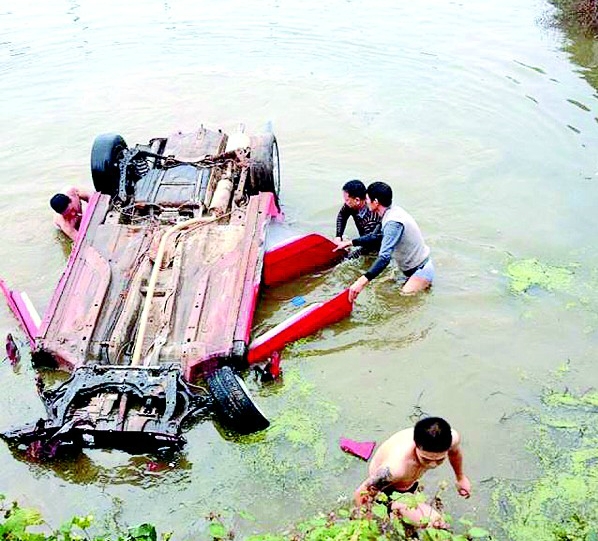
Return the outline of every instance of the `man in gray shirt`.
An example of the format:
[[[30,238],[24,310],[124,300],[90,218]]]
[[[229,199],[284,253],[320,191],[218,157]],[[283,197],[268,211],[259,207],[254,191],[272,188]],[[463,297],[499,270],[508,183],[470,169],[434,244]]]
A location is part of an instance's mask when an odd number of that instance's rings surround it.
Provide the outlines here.
[[[434,277],[434,268],[430,255],[430,251],[417,224],[411,215],[397,205],[392,204],[392,188],[384,182],[374,182],[367,187],[366,200],[369,209],[382,218],[382,231],[361,236],[355,239],[344,241],[338,244],[337,249],[346,248],[350,246],[362,246],[367,247],[381,240],[380,250],[377,258],[368,271],[350,286],[349,301],[354,301],[366,285],[387,267],[393,256],[399,268],[407,278],[401,289],[403,293],[409,294],[414,293],[427,289],[432,284]]]

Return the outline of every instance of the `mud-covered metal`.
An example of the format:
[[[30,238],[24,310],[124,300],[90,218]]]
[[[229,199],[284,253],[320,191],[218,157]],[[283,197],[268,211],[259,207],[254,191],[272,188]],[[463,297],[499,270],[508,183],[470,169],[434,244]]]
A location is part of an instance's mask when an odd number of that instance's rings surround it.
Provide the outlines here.
[[[10,442],[26,446],[29,452],[39,457],[50,457],[69,451],[75,451],[85,447],[109,447],[132,451],[154,451],[162,449],[179,449],[185,441],[181,434],[181,428],[184,422],[208,414],[211,399],[207,391],[200,388],[192,389],[182,376],[180,367],[175,365],[144,368],[93,365],[77,368],[69,379],[53,390],[45,391],[42,384],[38,383],[38,390],[47,411],[47,417],[29,425],[4,432],[1,436]]]
[[[95,139],[91,154],[91,172],[96,192],[88,204],[73,251],[41,323],[32,335],[32,362],[35,367],[57,368],[71,373],[70,379],[52,390],[44,390],[43,376],[38,379],[38,389],[48,416],[25,427],[4,431],[2,437],[26,448],[33,457],[49,457],[63,451],[85,447],[107,447],[146,452],[162,448],[178,448],[184,441],[181,435],[185,421],[208,413],[212,395],[200,385],[211,380],[231,383],[231,388],[219,386],[221,403],[228,393],[240,393],[238,379],[221,377],[221,370],[244,363],[261,277],[266,231],[272,217],[278,215],[273,193],[248,184],[247,179],[264,152],[262,138],[234,137],[232,143],[223,131],[202,128],[190,133],[179,132],[130,148],[119,134],[102,134]],[[234,413],[249,426],[268,426],[247,394]],[[272,176],[269,165],[259,170]],[[275,144],[271,134],[265,138]]]

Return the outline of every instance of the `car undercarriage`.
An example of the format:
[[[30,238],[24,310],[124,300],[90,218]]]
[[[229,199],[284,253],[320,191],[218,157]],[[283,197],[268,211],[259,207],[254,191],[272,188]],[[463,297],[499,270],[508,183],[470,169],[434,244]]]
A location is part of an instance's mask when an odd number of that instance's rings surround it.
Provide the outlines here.
[[[129,148],[120,134],[106,134],[96,137],[91,152],[91,174],[96,191],[88,201],[70,257],[42,319],[38,317],[25,295],[11,290],[0,280],[1,289],[29,337],[33,367],[65,370],[71,377],[50,390],[38,374],[37,388],[46,410],[47,418],[0,433],[5,440],[36,458],[52,457],[87,447],[112,447],[136,453],[180,449],[184,443],[183,427],[199,419],[215,416],[223,426],[242,434],[266,429],[270,423],[252,398],[240,374],[240,369],[267,359],[274,349],[349,315],[351,308],[346,291],[327,303],[307,308],[250,346],[252,322],[261,286],[275,284],[340,260],[342,256],[330,241],[314,233],[265,253],[268,225],[279,216],[280,167],[276,138],[271,132],[251,137],[240,131],[231,135],[202,127],[191,133],[177,133]]]

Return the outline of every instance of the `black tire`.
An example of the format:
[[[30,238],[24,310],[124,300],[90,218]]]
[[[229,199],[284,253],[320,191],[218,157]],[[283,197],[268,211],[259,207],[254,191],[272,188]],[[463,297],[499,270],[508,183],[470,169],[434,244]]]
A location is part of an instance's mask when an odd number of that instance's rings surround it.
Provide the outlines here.
[[[226,366],[217,370],[207,378],[208,387],[213,398],[218,415],[223,424],[241,434],[247,434],[259,431],[268,427],[270,423],[252,400],[242,380],[231,367]]]
[[[123,138],[119,135],[110,133],[97,136],[93,144],[91,152],[91,170],[93,182],[95,190],[113,197],[119,192],[120,172],[119,161],[122,157],[123,151],[127,149],[127,145]]]
[[[250,157],[252,162],[250,169],[251,186],[253,193],[266,192],[274,193],[277,201],[280,193],[280,165],[277,141],[272,133],[251,137],[251,153]]]

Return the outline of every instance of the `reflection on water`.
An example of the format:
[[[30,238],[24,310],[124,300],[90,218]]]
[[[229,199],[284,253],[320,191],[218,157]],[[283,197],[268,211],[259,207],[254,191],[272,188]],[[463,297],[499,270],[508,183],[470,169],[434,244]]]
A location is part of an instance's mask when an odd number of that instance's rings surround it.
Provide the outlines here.
[[[92,484],[101,486],[108,485],[129,485],[147,489],[168,484],[179,486],[191,482],[190,472],[192,465],[182,453],[174,454],[170,457],[163,459],[145,456],[133,456],[113,450],[109,451],[101,451],[87,450],[73,457],[46,463],[40,463],[32,462],[25,452],[15,450],[13,456],[27,465],[32,475],[36,477],[46,477],[48,473],[70,483],[84,485]]]
[[[463,511],[483,520],[490,493],[482,478],[528,477],[532,462],[522,447],[531,425],[522,421],[506,430],[500,416],[537,397],[545,373],[570,358],[572,387],[594,378],[598,328],[595,232],[598,228],[596,50],[595,41],[572,37],[562,53],[563,35],[537,22],[545,7],[528,1],[419,3],[376,1],[285,2],[197,4],[179,0],[32,3],[9,0],[0,10],[0,111],[5,129],[0,147],[0,227],[3,249],[0,276],[27,293],[42,314],[64,267],[69,247],[55,232],[47,199],[66,184],[90,186],[89,153],[95,135],[116,130],[132,143],[205,124],[228,129],[244,122],[252,133],[272,120],[282,159],[282,201],[286,219],[278,238],[313,231],[333,236],[340,186],[350,178],[388,181],[400,203],[415,215],[432,250],[438,277],[430,294],[401,297],[393,273],[385,272],[361,293],[351,317],[283,351],[283,382],[263,387],[248,374],[249,386],[273,424],[272,429],[254,440],[239,440],[222,433],[210,422],[198,423],[186,433],[188,444],[174,466],[152,465],[149,458],[96,450],[59,465],[31,464],[15,459],[5,445],[0,446],[0,491],[41,508],[57,522],[75,512],[113,512],[115,499],[121,499],[123,522],[141,522],[149,516],[164,530],[171,530],[221,508],[248,511],[258,520],[239,529],[239,535],[276,528],[333,506],[362,480],[365,465],[347,459],[337,448],[339,435],[378,440],[410,423],[415,408],[447,417],[463,433],[467,468],[476,488],[470,501],[446,500],[454,517]],[[257,336],[297,311],[290,299],[302,295],[307,303],[323,301],[347,287],[370,263],[361,259],[263,292],[253,332]],[[0,365],[4,383],[0,411],[2,427],[44,415],[25,353],[18,373]],[[574,268],[572,285],[534,294],[513,294],[506,273],[511,260],[538,260],[543,268]],[[22,336],[12,315],[0,306],[2,333]],[[489,407],[488,396],[500,396],[500,408]]]
[[[431,325],[427,324],[422,328],[413,329],[412,320],[418,321],[417,310],[425,303],[430,291],[420,295],[408,296],[401,294],[400,289],[405,278],[392,263],[385,273],[369,284],[360,295],[348,320],[344,320],[288,346],[288,352],[292,356],[316,356],[351,350],[355,346],[365,346],[372,350],[389,348],[396,349],[408,345],[425,336]],[[313,303],[324,302],[352,284],[375,261],[375,256],[363,256],[355,259],[346,259],[335,267],[298,279],[286,284],[266,289],[262,294],[252,333],[256,338]],[[305,303],[297,305],[293,302],[299,296]]]
[[[429,322],[422,322],[416,311],[425,303],[428,294],[410,296],[400,295],[400,283],[396,278],[398,271],[391,267],[385,274],[367,286],[361,294],[350,317],[287,346],[283,354],[283,365],[291,359],[323,356],[336,353],[350,354],[355,347],[362,347],[370,351],[399,350],[425,338],[433,324]],[[312,303],[326,301],[351,284],[371,264],[368,257],[355,260],[346,260],[333,269],[297,280],[290,284],[268,289],[263,293],[254,325],[253,336],[258,337],[286,319],[291,317]],[[306,301],[297,307],[293,301],[299,297]]]
[[[570,31],[568,40],[564,48],[571,56],[573,62],[579,66],[579,71],[588,82],[594,89],[598,90],[598,40],[594,37],[576,34]]]

